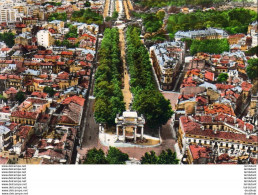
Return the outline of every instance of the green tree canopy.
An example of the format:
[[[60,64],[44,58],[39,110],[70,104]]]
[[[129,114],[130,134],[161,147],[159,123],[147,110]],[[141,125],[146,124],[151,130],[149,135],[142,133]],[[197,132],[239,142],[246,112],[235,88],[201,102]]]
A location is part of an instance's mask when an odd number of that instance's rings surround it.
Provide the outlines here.
[[[88,1],[87,0],[84,4],[85,7],[90,7],[91,5],[92,4]]]
[[[79,11],[74,11],[72,14],[71,20],[73,21],[82,22],[89,24],[90,24],[94,23],[99,25],[102,24],[103,20],[103,16],[98,13],[95,12],[88,8],[89,9],[82,9]]]
[[[218,76],[217,81],[221,83],[224,82],[226,82],[228,78],[228,74],[226,73],[220,73]]]
[[[99,150],[95,148],[92,149],[87,152],[86,158],[84,162],[84,164],[106,164],[108,163],[106,159],[105,154],[102,149],[99,149]]]
[[[254,55],[258,56],[258,46],[254,47],[252,47],[252,48],[245,52],[245,55],[249,56],[253,56]]]
[[[53,13],[48,17],[48,21],[59,20],[63,21],[67,21],[67,14],[65,13]]]
[[[118,149],[114,147],[109,147],[108,153],[105,157],[105,154],[102,149],[97,150],[99,149],[94,148],[88,151],[85,159],[84,164],[125,164],[126,161],[129,160],[129,155],[122,152]]]
[[[190,52],[192,56],[193,55],[197,53],[202,52],[213,54],[215,53],[216,54],[222,53],[225,51],[229,51],[229,45],[227,39],[215,39],[211,40],[207,39],[208,40],[192,40],[190,48]]]
[[[154,81],[151,62],[150,63],[149,55],[148,51],[140,40],[139,36],[140,32],[138,28],[133,27],[129,27],[126,32],[127,38],[127,52],[126,60],[129,67],[130,77],[130,89],[134,96],[133,107],[139,114],[143,114],[147,121],[147,125],[155,130],[163,124],[165,124],[169,118],[171,118],[173,113],[170,104],[157,89]]]
[[[125,164],[125,161],[129,160],[129,158],[128,154],[122,152],[118,149],[114,147],[111,147],[110,145],[108,153],[106,158],[109,164]]]
[[[162,125],[166,124],[166,123],[171,117],[173,113],[169,100],[166,100],[162,94],[159,91],[155,90],[142,90],[137,96],[134,100],[133,104],[133,108],[139,112],[139,113],[144,115],[144,116],[147,121],[147,125],[154,128],[160,127]]]
[[[20,91],[15,95],[15,100],[19,102],[20,103],[22,103],[25,99],[26,97],[24,92]]]
[[[44,87],[43,92],[48,93],[50,97],[53,97],[54,93],[55,95],[55,90],[51,87],[48,86]]]
[[[248,25],[253,21],[257,20],[257,15],[256,11],[240,8],[231,9],[222,11],[216,11],[212,10],[203,12],[202,10],[187,14],[180,13],[178,14],[170,14],[167,25],[167,31],[173,35],[178,31],[182,31],[195,30],[204,29],[210,27],[221,28],[225,30],[230,34],[243,33],[247,33]]]
[[[151,153],[146,152],[144,156],[142,156],[141,160],[141,164],[178,164],[179,162],[179,160],[177,158],[176,153],[171,151],[171,149],[166,149],[168,150],[163,150],[159,156],[158,157],[154,151],[149,152]]]
[[[149,152],[151,153],[146,152],[145,154],[141,159],[141,164],[158,164],[158,157],[154,151]]]
[[[117,28],[109,29],[107,28],[104,33],[104,37],[102,41],[101,46],[99,50],[99,61],[100,65],[98,67],[95,75],[96,81],[95,83],[94,94],[96,98],[94,115],[97,122],[102,123],[109,125],[114,125],[115,121],[116,114],[121,114],[125,109],[125,105],[123,99],[123,95],[121,89],[121,77],[122,69],[121,56],[119,46],[119,33]]]
[[[112,18],[114,19],[118,18],[118,12],[116,11],[115,10],[112,14]]]
[[[250,79],[253,79],[258,77],[258,58],[253,58],[255,59],[249,59],[248,61],[248,65],[246,69],[247,74]]]
[[[14,39],[15,41],[15,38],[14,34],[9,32],[4,32],[6,33],[0,33],[0,41],[6,42],[5,43],[6,45],[11,48],[14,44],[15,43]]]
[[[171,151],[171,149],[167,149],[166,152],[164,149],[159,156],[158,163],[159,164],[178,164],[179,162],[179,160],[177,158],[176,153]]]

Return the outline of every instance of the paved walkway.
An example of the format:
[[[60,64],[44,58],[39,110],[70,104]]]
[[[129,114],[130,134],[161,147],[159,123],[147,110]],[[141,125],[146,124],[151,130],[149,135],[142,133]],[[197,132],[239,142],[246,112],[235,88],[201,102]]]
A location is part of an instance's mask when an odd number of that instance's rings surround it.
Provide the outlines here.
[[[121,55],[123,66],[124,73],[123,71],[124,77],[124,89],[123,87],[122,92],[124,97],[124,101],[126,105],[126,110],[129,110],[129,106],[131,102],[132,96],[132,95],[130,91],[130,86],[129,82],[130,82],[129,76],[126,64],[125,53],[125,42],[124,31],[121,29],[119,29],[119,35],[120,43]]]
[[[134,158],[140,160],[143,155],[147,152],[154,151],[158,156],[162,151],[163,150],[170,149],[173,151],[175,151],[174,144],[175,146],[175,140],[171,139],[167,139],[162,142],[161,145],[154,147],[147,147],[143,148],[137,147],[118,147],[118,149],[125,153],[126,153],[130,156],[128,157]],[[86,155],[88,150],[93,149],[91,148],[83,148],[81,151],[79,148],[78,153],[80,154],[80,158],[83,159]],[[97,146],[96,147],[97,149],[101,149],[106,153],[108,152],[108,148],[110,147],[104,146],[99,142]]]
[[[116,11],[119,13],[120,9],[119,8],[119,0],[115,0],[116,7]]]
[[[126,19],[129,20],[131,19],[129,12],[129,11],[126,0],[123,0],[123,3],[126,16]]]
[[[129,10],[134,10],[132,5],[131,0],[127,0],[127,5],[128,3]]]
[[[110,0],[106,0],[105,4],[104,13],[103,11],[103,16],[105,19],[108,15],[109,8]]]

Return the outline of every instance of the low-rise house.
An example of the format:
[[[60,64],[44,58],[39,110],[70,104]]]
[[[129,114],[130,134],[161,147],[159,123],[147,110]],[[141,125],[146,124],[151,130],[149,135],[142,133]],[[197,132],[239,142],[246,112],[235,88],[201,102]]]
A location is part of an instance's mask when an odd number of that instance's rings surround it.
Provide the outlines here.
[[[29,125],[33,126],[35,123],[37,119],[39,114],[35,112],[30,112],[22,111],[16,110],[18,111],[13,111],[11,114],[11,122],[16,123],[24,124],[25,125]]]
[[[10,129],[6,127],[1,125],[0,128],[0,150],[2,151],[6,151],[11,148],[12,144],[11,133]]]

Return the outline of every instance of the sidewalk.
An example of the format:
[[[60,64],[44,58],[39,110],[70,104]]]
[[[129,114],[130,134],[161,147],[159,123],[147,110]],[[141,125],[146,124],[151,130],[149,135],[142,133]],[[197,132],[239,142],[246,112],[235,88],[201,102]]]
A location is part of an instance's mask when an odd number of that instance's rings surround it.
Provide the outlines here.
[[[121,55],[123,66],[124,73],[123,71],[124,77],[124,89],[123,87],[122,91],[124,98],[124,100],[126,108],[126,110],[130,110],[129,106],[131,102],[132,96],[131,92],[130,91],[130,83],[129,85],[130,80],[126,64],[125,47],[125,42],[124,31],[121,29],[119,29],[119,37],[120,41]]]

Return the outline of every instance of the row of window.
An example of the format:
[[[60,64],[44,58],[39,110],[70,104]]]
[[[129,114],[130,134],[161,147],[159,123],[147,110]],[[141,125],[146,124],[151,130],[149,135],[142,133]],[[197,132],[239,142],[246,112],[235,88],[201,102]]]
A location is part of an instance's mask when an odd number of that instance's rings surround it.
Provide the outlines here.
[[[212,143],[212,141],[206,141],[205,139],[204,144],[206,145],[207,144],[211,145]],[[222,143],[221,142],[219,146],[222,147],[225,145]],[[242,149],[245,150],[246,148],[246,146],[242,146],[241,150]],[[229,147],[229,145],[230,144],[226,143],[225,147]],[[237,149],[240,149],[240,145],[237,145]],[[253,147],[253,148],[255,152],[257,148],[255,147]],[[197,144],[196,139],[193,140],[195,144],[196,142]],[[200,139],[198,143],[201,144],[202,143]],[[189,139],[188,142],[191,143],[191,139]],[[234,145],[231,145],[232,148],[235,148]],[[250,150],[250,147],[249,148]]]

